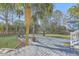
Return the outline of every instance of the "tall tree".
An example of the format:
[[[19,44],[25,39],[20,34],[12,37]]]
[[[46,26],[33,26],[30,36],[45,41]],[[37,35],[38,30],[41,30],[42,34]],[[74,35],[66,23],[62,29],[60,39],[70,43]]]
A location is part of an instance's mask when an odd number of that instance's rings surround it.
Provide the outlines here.
[[[77,23],[78,29],[79,27],[79,4],[78,4],[74,6],[73,6],[68,9],[68,11],[71,17],[74,18],[75,21],[73,22]]]
[[[19,26],[18,35],[21,35],[22,31],[21,22],[20,24],[21,18],[24,14],[23,11],[24,7],[23,9],[24,5],[21,3],[17,3],[19,4],[15,4],[15,7],[16,13],[18,17]]]
[[[1,16],[0,17],[4,22],[5,20],[6,26],[5,25],[6,29],[5,32],[8,33],[8,29],[9,19],[10,21],[9,16],[11,10],[12,12],[13,5],[9,3],[4,3],[0,4],[0,10]]]
[[[71,16],[77,18],[79,18],[79,4],[78,4],[74,6],[73,6],[68,9],[68,11],[70,15]]]
[[[58,27],[60,24],[61,20],[63,17],[63,15],[61,11],[60,10],[57,10],[53,11],[53,16]]]
[[[29,32],[31,19],[31,10],[30,5],[31,4],[27,3],[25,9],[25,15],[26,27],[26,46],[30,45],[29,44]]]
[[[42,26],[43,30],[43,36],[45,36],[45,32],[46,22],[45,24],[47,17],[51,15],[53,10],[53,4],[46,3],[44,4],[40,3],[42,4],[31,4],[31,7],[33,11],[33,14],[37,14],[36,17],[37,15],[39,19],[40,17],[42,24],[43,28]]]

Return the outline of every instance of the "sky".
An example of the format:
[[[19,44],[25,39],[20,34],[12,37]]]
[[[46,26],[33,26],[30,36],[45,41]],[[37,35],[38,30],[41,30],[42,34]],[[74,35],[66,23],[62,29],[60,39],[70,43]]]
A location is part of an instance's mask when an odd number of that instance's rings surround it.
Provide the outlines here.
[[[77,4],[74,3],[58,3],[54,4],[56,6],[54,8],[61,11],[66,14],[68,9],[73,6]]]

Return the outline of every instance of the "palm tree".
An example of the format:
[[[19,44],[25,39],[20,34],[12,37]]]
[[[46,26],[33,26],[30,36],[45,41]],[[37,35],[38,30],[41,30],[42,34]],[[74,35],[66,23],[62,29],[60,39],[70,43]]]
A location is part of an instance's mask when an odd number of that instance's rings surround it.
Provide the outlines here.
[[[79,29],[79,5],[78,3],[77,5],[70,7],[68,10],[70,17],[72,17],[73,18],[75,23],[78,23],[77,25]]]
[[[43,30],[43,36],[45,36],[45,30],[46,24],[45,23],[48,16],[51,16],[53,9],[53,4],[46,3],[44,4],[40,3],[42,4],[31,4],[31,6],[33,14],[37,14],[35,15],[37,18],[37,15],[39,19],[40,17],[42,24],[43,28],[42,26]]]
[[[41,19],[43,31],[43,36],[45,36],[45,32],[48,24],[48,19],[46,19],[50,16],[52,16],[53,8],[53,4],[52,4],[46,3],[48,4],[44,4],[40,5],[44,7],[41,7],[44,9],[41,10],[42,16],[41,14],[42,18],[41,17],[42,21]],[[46,26],[46,24],[47,24],[47,25]]]
[[[33,6],[33,9],[34,7],[37,11],[35,13],[39,12],[38,13],[38,15],[41,19],[45,19],[46,16],[51,15],[51,12],[53,8],[51,7],[54,5],[50,4],[33,4],[35,5],[31,4],[31,5],[28,3],[27,2],[25,9],[25,13],[26,25],[26,45],[30,44],[28,43],[29,35],[29,31],[31,19],[32,14],[31,10],[31,6]]]
[[[35,34],[36,30],[35,32],[36,28],[37,23],[36,25],[37,21],[37,17],[34,15],[32,15],[32,28],[33,32],[32,30],[33,35],[32,40],[34,43],[36,41]]]
[[[70,15],[71,16],[77,18],[79,18],[79,4],[78,4],[74,6],[73,6],[68,9],[68,11]]]
[[[31,10],[30,5],[31,4],[27,3],[25,9],[25,17],[26,21],[25,19],[26,23],[26,46],[29,45],[29,32],[31,19]]]
[[[21,16],[22,14],[23,16],[23,10],[20,8],[23,7],[25,8],[25,16],[26,28],[26,46],[30,45],[29,44],[29,31],[31,18],[31,13],[30,4],[28,3],[24,4],[21,3],[17,4],[16,3],[16,8],[18,9],[16,9],[19,20],[20,20]],[[20,31],[21,28],[20,27],[20,22],[19,25],[19,33]]]
[[[21,25],[20,20],[21,22],[21,17],[22,17],[24,13],[23,12],[23,8],[21,8],[25,6],[20,3],[17,4],[15,4],[16,13],[18,17],[18,19],[19,25],[18,23],[19,26],[18,35],[21,35],[22,31]]]

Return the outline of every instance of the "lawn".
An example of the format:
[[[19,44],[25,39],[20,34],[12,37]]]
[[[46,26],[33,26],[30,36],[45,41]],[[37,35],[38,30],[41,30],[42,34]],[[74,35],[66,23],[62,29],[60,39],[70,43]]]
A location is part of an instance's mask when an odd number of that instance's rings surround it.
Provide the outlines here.
[[[17,44],[17,36],[15,35],[8,35],[6,36],[0,36],[0,48],[15,48]]]
[[[70,35],[66,35],[56,34],[46,34],[47,37],[51,37],[60,38],[66,39],[70,39]]]
[[[15,48],[17,44],[17,35],[9,35],[5,36],[0,36],[0,48]],[[47,37],[51,37],[60,38],[69,39],[71,37],[69,35],[65,35],[55,34],[46,34]]]

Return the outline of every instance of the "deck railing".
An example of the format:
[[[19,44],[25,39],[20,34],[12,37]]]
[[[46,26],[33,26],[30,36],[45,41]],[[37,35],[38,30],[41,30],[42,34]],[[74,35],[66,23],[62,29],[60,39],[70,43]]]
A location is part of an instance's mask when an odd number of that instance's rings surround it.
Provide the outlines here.
[[[73,46],[77,44],[79,44],[79,30],[77,30],[75,31],[70,33],[70,39],[71,37],[70,41],[70,45]]]

